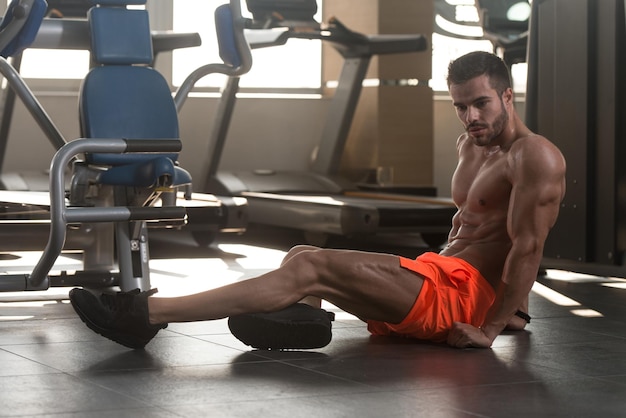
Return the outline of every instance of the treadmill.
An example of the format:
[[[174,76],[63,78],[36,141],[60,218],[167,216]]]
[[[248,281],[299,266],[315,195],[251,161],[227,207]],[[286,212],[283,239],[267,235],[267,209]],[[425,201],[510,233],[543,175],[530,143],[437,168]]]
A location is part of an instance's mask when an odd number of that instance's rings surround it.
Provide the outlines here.
[[[252,49],[285,44],[291,38],[318,39],[331,44],[345,59],[335,94],[331,102],[319,149],[311,171],[286,171],[258,170],[238,172],[219,172],[219,164],[236,100],[239,78],[232,77],[227,80],[218,108],[218,120],[211,133],[209,161],[205,177],[204,192],[246,197],[249,207],[249,222],[258,224],[302,230],[307,242],[322,246],[331,235],[358,237],[387,233],[420,233],[424,241],[431,247],[438,247],[445,243],[456,208],[451,199],[434,197],[431,188],[419,188],[403,187],[378,189],[356,185],[338,176],[340,160],[371,58],[375,55],[418,52],[427,49],[426,39],[421,35],[365,35],[352,31],[334,17],[327,25],[318,24],[313,17],[317,10],[316,1],[272,2],[265,0],[247,0],[248,8],[253,15],[246,34]]]

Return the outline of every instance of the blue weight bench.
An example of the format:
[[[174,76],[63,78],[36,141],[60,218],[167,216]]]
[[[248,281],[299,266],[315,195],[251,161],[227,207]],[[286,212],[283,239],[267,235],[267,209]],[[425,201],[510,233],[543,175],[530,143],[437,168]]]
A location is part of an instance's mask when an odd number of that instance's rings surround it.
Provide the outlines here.
[[[41,258],[31,274],[0,276],[0,291],[42,290],[54,285],[96,287],[118,286],[125,291],[137,288],[150,289],[148,237],[148,225],[169,228],[182,227],[186,222],[189,214],[183,202],[191,197],[191,175],[176,162],[183,143],[179,138],[177,113],[185,99],[180,91],[175,101],[165,79],[149,65],[153,60],[152,46],[147,11],[126,6],[145,4],[145,0],[94,0],[88,16],[91,33],[93,67],[82,83],[79,101],[81,138],[63,144],[53,158],[50,169],[50,232],[48,242]],[[217,71],[235,76],[248,71],[252,62],[249,48],[243,36],[244,23],[238,0],[232,0],[230,5],[221,6],[216,14],[223,63],[204,66],[193,73],[185,86],[191,86],[203,76]],[[68,233],[84,230],[84,243],[90,249],[83,254],[84,270],[71,275],[65,272],[58,276],[48,275],[64,246]],[[72,167],[71,185],[68,192],[65,177],[68,165]],[[223,217],[220,201],[215,199],[215,217]],[[28,96],[29,91],[18,96]]]
[[[169,139],[179,139],[177,111],[168,84],[161,74],[149,66],[153,59],[152,45],[147,11],[143,10],[130,10],[118,6],[144,4],[146,0],[96,0],[97,6],[88,11],[92,40],[92,60],[95,64],[82,83],[79,106],[81,133],[84,138]],[[176,164],[178,155],[174,153],[146,154],[124,154],[88,153],[86,160],[87,165],[106,166],[106,170],[98,172],[97,182],[103,184],[144,188],[157,190],[191,185],[191,175]]]

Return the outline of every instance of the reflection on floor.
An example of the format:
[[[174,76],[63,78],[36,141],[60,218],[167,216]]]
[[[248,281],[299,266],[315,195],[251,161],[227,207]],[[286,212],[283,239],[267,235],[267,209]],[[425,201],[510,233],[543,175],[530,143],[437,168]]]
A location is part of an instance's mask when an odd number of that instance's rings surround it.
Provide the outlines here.
[[[67,302],[67,289],[57,288],[44,292],[0,294],[0,416],[161,417],[309,417],[410,417],[614,417],[626,415],[626,280],[592,277],[553,271],[541,279],[531,295],[532,322],[526,331],[501,335],[491,350],[472,349],[458,350],[439,345],[396,339],[370,337],[361,322],[329,305],[337,313],[332,344],[320,350],[297,352],[252,351],[229,334],[225,321],[169,325],[144,350],[130,351],[91,332],[80,322]],[[264,243],[256,237],[229,237],[213,249],[200,249],[180,244],[153,246],[153,282],[163,296],[195,292],[250,277],[276,267],[291,241]],[[0,271],[28,270],[36,261],[37,254],[24,253],[0,258]],[[71,269],[75,259],[62,258],[63,268]]]

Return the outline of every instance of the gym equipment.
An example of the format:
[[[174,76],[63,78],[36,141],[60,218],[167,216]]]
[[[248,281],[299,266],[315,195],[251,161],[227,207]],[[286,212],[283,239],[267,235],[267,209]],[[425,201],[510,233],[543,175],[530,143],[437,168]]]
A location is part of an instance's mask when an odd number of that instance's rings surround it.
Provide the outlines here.
[[[281,2],[248,0],[248,7],[261,21],[250,21],[246,34],[253,49],[284,44],[291,38],[318,39],[331,44],[345,60],[336,91],[331,103],[321,141],[311,171],[287,172],[260,170],[248,172],[217,172],[234,106],[239,80],[231,77],[223,90],[218,110],[218,120],[211,133],[209,157],[203,192],[247,197],[250,209],[250,222],[302,230],[309,241],[318,245],[323,244],[328,235],[357,236],[393,232],[420,232],[429,245],[438,246],[445,242],[456,209],[450,199],[395,193],[384,193],[379,190],[362,189],[338,176],[339,164],[366,73],[371,59],[374,55],[416,52],[426,49],[426,39],[421,35],[365,35],[352,31],[335,18],[323,26],[313,19],[312,1],[291,2],[288,11],[280,9]],[[307,20],[295,21],[293,16],[307,15]],[[303,8],[302,14],[293,10],[299,5]],[[288,15],[292,20],[280,18]]]
[[[7,50],[3,52],[5,57],[19,74],[22,58],[22,51],[29,45],[33,48],[52,49],[91,50],[91,36],[89,28],[89,23],[86,18],[86,11],[91,5],[83,0],[79,1],[64,1],[48,2],[48,14],[51,8],[58,8],[61,14],[80,18],[44,18],[38,30],[34,30],[32,36],[37,35],[27,43],[21,42],[21,50]],[[15,102],[15,89],[6,86],[2,90],[2,114],[0,120],[0,190],[25,191],[48,191],[48,173],[43,170],[37,171],[3,172],[4,162]],[[155,61],[160,53],[176,49],[197,46],[201,44],[200,36],[196,33],[176,33],[157,31],[152,31],[153,59],[150,65],[154,66]],[[56,151],[66,142],[56,128],[41,127]],[[15,29],[20,28],[25,19],[10,19],[5,22]],[[13,35],[3,29],[1,37],[7,42],[13,39]],[[45,124],[48,118],[43,118]]]
[[[567,192],[561,207],[559,217],[546,242],[542,266],[596,275],[626,277],[626,211],[624,195],[626,178],[624,138],[626,134],[626,84],[623,76],[626,70],[626,8],[622,0],[533,0],[530,27],[526,108],[526,123],[534,131],[546,136],[560,148],[567,161]]]
[[[91,8],[91,4],[84,0],[47,0],[48,4],[48,16],[56,17],[75,18],[86,18],[88,10]]]
[[[48,173],[44,171],[1,172],[10,128],[16,91],[56,151],[67,142],[66,141],[20,78],[18,73],[21,61],[21,51],[11,51],[12,55],[6,55],[12,66],[7,63],[2,64],[13,80],[15,87],[10,84],[3,89],[4,103],[0,125],[0,190],[21,191],[49,191]],[[209,245],[219,232],[230,233],[242,233],[247,223],[247,207],[244,199],[225,196],[217,197],[199,193],[193,195],[191,200],[182,198],[179,203],[188,207],[188,223],[184,230],[191,232],[197,244],[204,246]],[[37,48],[91,50],[91,36],[89,22],[85,19],[55,19],[44,18],[31,46]],[[153,57],[149,65],[153,66],[159,53],[179,48],[197,46],[201,43],[198,33],[177,33],[150,31]],[[11,213],[15,212],[24,198],[21,194],[9,193],[2,193],[1,199],[6,203],[11,202]],[[217,66],[215,71],[238,71],[242,69]],[[3,31],[1,37],[9,38],[8,34]],[[9,25],[13,26],[20,22],[11,21]],[[215,208],[216,205],[220,206],[218,215]],[[224,33],[229,33],[226,25]],[[28,45],[24,44],[21,49],[25,49]]]
[[[480,27],[480,22],[457,20],[457,7],[463,7],[460,5],[452,4],[445,0],[434,0],[434,7],[435,11],[434,18],[434,32],[443,36],[454,38],[469,40],[483,40],[483,36],[473,36],[463,32],[467,31],[468,32]]]
[[[512,65],[526,61],[526,57],[528,37],[529,13],[525,16],[524,12],[530,10],[529,0],[475,0],[474,2],[479,18],[478,22],[457,21],[456,8],[462,6],[449,3],[445,0],[435,0],[435,32],[444,36],[469,40],[478,40],[485,39],[491,41],[493,48],[493,52],[502,57],[509,69]],[[452,32],[438,23],[437,17],[451,23],[450,28],[457,26],[467,28],[482,28],[483,36],[471,36],[457,32]]]
[[[500,54],[509,68],[513,65],[522,62],[526,62],[527,46],[528,40],[528,29],[530,13],[526,14],[530,9],[530,3],[526,0],[475,0],[476,7],[479,13],[481,26],[483,29],[483,37],[491,41],[494,47],[494,53]],[[520,13],[514,13],[517,9]]]
[[[152,60],[152,43],[146,10],[127,9],[127,5],[144,4],[146,0],[93,0],[88,19],[91,36],[94,66],[85,79],[80,94],[80,123],[83,137],[63,144],[55,154],[50,169],[49,218],[45,213],[46,205],[36,201],[42,194],[38,192],[21,213],[7,213],[17,206],[0,204],[0,214],[26,221],[17,223],[19,227],[32,226],[27,235],[47,224],[50,230],[46,248],[31,274],[12,274],[0,276],[0,291],[43,290],[50,286],[119,287],[124,291],[150,288],[149,269],[148,226],[171,228],[183,226],[192,215],[192,209],[179,205],[191,197],[190,175],[175,163],[182,144],[178,136],[177,108],[167,84],[161,75],[148,65]],[[232,0],[230,5],[221,5],[216,14],[223,55],[228,57],[228,64],[209,67],[206,71],[221,71],[227,74],[240,74],[249,70],[252,61],[239,54],[237,38],[243,38],[243,26],[238,0]],[[83,252],[83,270],[72,274],[64,272],[52,277],[49,273],[70,236]],[[0,67],[19,96],[32,99],[34,115],[54,126],[16,71],[1,58]],[[219,200],[213,198],[212,202],[203,201],[202,213],[208,217],[210,225],[220,229],[228,218]],[[13,0],[17,6],[38,2],[45,5],[45,0]],[[65,188],[67,168],[72,165],[69,192]],[[3,240],[13,250],[17,249],[12,241]],[[0,200],[6,195],[17,192],[0,192]]]
[[[293,23],[300,25],[304,22],[314,22],[314,17],[318,10],[316,0],[255,0],[257,1],[247,2],[248,10],[253,14],[253,19],[251,23],[257,28],[288,27]]]

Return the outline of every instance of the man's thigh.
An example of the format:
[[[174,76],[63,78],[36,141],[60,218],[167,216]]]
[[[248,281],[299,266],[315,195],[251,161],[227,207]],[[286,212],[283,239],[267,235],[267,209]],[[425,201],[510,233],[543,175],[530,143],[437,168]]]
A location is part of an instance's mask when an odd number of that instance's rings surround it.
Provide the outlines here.
[[[399,257],[395,255],[341,250],[321,250],[315,252],[319,259],[317,263],[320,275],[319,286],[316,296],[321,297],[364,320],[375,320],[393,323],[400,323],[410,311],[419,295],[423,282],[423,277],[416,273],[400,266]]]

